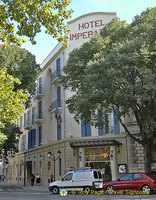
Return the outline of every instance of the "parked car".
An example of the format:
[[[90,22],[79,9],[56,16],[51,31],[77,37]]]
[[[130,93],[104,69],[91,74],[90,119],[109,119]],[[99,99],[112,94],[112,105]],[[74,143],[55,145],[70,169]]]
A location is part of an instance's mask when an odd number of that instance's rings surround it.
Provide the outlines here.
[[[145,191],[150,191],[148,192],[155,191],[156,191],[156,173],[146,174],[148,173],[129,173],[122,176],[118,179],[116,181],[106,182],[103,187],[103,189],[109,193],[109,192],[125,190]]]
[[[62,179],[57,181],[52,182],[49,186],[49,191],[55,194],[59,193],[59,190],[63,188],[67,189],[69,191],[75,190],[76,191],[81,190],[85,191],[89,193],[92,190],[102,190],[103,188],[103,182],[101,174],[99,170],[93,169],[79,169],[81,170],[77,170],[71,171],[64,175]]]

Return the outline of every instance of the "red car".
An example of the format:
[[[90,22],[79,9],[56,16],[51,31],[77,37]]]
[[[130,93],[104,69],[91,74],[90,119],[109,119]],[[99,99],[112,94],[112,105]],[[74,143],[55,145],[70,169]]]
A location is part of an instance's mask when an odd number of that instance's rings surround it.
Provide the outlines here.
[[[111,192],[115,191],[128,190],[143,191],[147,191],[151,192],[152,191],[156,191],[156,173],[146,174],[148,173],[129,173],[122,176],[117,180],[116,181],[106,182],[103,187],[104,191]]]

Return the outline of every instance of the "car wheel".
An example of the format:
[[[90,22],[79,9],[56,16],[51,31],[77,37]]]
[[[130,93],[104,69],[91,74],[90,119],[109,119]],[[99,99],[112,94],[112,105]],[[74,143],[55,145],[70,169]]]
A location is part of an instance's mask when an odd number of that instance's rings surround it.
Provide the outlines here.
[[[91,189],[89,186],[85,186],[87,187],[84,187],[83,191],[88,192],[90,193]]]
[[[144,185],[141,190],[144,191],[151,193],[151,189],[149,185]]]
[[[114,190],[114,187],[112,185],[108,185],[106,189],[107,189],[107,193],[109,194],[112,194]]]
[[[59,188],[56,186],[52,187],[52,190],[51,190],[53,194],[58,194],[59,192]]]

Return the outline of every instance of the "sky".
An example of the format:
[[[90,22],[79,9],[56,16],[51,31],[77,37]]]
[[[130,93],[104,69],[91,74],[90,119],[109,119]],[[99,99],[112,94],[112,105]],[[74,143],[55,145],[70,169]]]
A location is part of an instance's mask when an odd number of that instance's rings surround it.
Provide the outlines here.
[[[155,7],[156,5],[156,0],[72,0],[69,6],[67,7],[72,9],[75,11],[72,13],[72,17],[68,20],[70,21],[80,16],[88,13],[97,12],[116,12],[118,18],[119,16],[120,20],[124,20],[131,23],[134,18],[134,16],[139,15],[148,8]],[[36,40],[37,44],[33,46],[26,38],[27,42],[21,46],[26,49],[36,56],[36,60],[38,64],[41,64],[44,60],[58,43],[56,39],[51,36],[46,34],[43,31],[36,36]]]

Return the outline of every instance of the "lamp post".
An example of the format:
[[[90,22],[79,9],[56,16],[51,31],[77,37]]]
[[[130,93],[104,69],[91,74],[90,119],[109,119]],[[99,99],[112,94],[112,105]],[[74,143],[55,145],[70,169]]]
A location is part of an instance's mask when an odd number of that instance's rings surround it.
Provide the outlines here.
[[[58,156],[56,158],[54,154],[53,154],[49,151],[48,154],[48,158],[52,159],[54,166],[54,182],[55,180],[55,162],[59,157],[60,159],[61,153],[61,151],[57,151]]]

